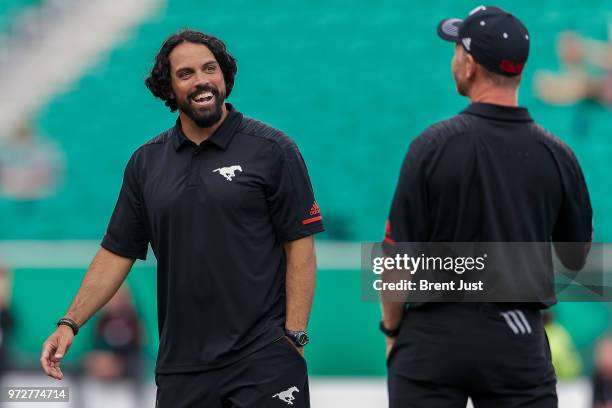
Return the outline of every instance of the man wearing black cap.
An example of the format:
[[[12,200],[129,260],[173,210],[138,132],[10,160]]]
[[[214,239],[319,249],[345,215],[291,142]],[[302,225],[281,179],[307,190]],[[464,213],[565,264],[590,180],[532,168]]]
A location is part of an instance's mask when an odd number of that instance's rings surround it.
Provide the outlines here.
[[[458,92],[470,99],[471,104],[457,116],[431,126],[412,142],[401,171],[388,222],[383,246],[389,254],[403,242],[574,242],[587,247],[592,237],[592,211],[584,178],[574,155],[564,143],[534,123],[527,110],[517,106],[518,88],[529,51],[529,32],[518,19],[497,7],[479,6],[465,20],[447,19],[439,23],[438,36],[456,44],[452,70]],[[383,300],[383,319],[380,326],[387,339],[390,408],[465,407],[469,396],[476,407],[557,407],[556,380],[540,314],[541,309],[556,302],[552,294],[540,303],[411,303],[409,310],[404,303]],[[589,251],[581,251],[582,258]]]

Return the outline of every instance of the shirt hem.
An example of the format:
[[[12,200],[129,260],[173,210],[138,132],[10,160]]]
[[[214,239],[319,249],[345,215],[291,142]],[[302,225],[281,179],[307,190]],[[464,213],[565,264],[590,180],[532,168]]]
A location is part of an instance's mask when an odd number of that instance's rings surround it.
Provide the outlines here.
[[[315,225],[311,228],[306,228],[300,231],[282,237],[282,241],[284,242],[297,240],[302,238],[316,234],[325,231],[324,225],[320,224],[319,225]]]
[[[109,251],[115,254],[126,258],[135,259],[146,260],[146,252],[144,255],[141,253],[136,253],[119,249],[113,245],[109,245],[108,241],[103,240],[100,244],[100,246]]]
[[[280,339],[284,337],[284,335],[280,335],[268,341],[262,343],[251,349],[248,349],[241,353],[236,355],[231,358],[227,358],[214,363],[190,365],[168,365],[156,366],[155,370],[155,374],[173,374],[209,371],[219,369],[238,362],[256,352],[276,342]]]

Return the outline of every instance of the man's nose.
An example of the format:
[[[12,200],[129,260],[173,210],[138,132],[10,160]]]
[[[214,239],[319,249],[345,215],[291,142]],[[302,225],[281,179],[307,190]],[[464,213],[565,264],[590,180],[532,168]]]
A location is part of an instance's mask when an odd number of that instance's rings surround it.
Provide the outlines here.
[[[210,80],[208,75],[206,73],[199,71],[196,74],[196,86],[201,86],[210,84]]]

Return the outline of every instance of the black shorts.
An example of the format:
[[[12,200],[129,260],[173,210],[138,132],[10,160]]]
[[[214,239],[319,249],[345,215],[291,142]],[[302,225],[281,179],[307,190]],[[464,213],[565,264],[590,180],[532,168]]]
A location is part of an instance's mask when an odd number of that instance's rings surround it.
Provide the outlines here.
[[[156,408],[302,408],[308,408],[310,404],[306,362],[290,342],[284,337],[235,363],[219,369],[201,372],[173,374],[156,374],[157,391]]]
[[[400,333],[387,361],[389,402],[389,408],[465,408],[469,396],[476,408],[508,408],[512,407],[557,408],[556,377],[552,365],[550,351],[539,310],[519,305],[471,304],[446,304],[438,303],[407,310],[401,325]]]

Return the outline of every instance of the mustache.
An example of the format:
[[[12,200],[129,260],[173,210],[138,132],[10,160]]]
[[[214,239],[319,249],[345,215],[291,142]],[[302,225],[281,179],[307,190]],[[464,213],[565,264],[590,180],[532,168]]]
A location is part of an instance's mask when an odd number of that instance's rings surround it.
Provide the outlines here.
[[[197,95],[203,92],[211,92],[215,97],[219,97],[219,92],[217,88],[211,85],[207,84],[205,85],[200,85],[196,86],[195,90],[188,95],[189,99],[192,99]]]

